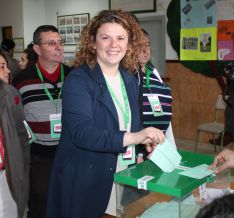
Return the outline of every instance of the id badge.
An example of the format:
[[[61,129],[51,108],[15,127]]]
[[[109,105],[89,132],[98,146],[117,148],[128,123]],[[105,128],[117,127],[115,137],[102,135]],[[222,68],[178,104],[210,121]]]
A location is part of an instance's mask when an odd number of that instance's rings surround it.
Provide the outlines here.
[[[131,159],[133,155],[133,146],[128,146],[125,153],[123,155],[123,159]]]
[[[33,141],[37,140],[36,139],[35,135],[32,130],[28,124],[26,120],[23,121],[23,122],[28,134],[29,142],[30,145]]]
[[[51,138],[60,138],[62,128],[61,121],[61,113],[57,114],[51,114],[50,117],[50,126]]]
[[[134,164],[136,162],[135,155],[135,145],[129,145],[125,153],[123,154],[119,154],[119,166],[124,167],[122,166],[127,166],[131,164]],[[129,150],[130,152],[127,151]]]
[[[160,101],[158,97],[158,95],[153,94],[149,96],[148,97],[148,98],[153,114],[156,118],[156,116],[160,116],[164,115],[161,105]]]

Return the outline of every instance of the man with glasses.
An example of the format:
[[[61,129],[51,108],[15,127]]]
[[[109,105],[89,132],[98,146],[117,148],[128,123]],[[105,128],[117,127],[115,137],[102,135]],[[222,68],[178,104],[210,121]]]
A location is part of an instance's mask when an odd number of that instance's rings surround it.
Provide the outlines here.
[[[38,60],[35,65],[25,70],[13,80],[13,85],[18,89],[21,94],[25,111],[28,130],[30,134],[31,152],[30,187],[30,194],[28,218],[43,218],[45,215],[47,192],[52,164],[55,152],[60,138],[61,126],[61,112],[62,108],[61,101],[61,88],[65,78],[69,72],[70,68],[62,64],[64,52],[63,42],[57,28],[49,25],[38,26],[33,35],[33,48],[38,56]]]

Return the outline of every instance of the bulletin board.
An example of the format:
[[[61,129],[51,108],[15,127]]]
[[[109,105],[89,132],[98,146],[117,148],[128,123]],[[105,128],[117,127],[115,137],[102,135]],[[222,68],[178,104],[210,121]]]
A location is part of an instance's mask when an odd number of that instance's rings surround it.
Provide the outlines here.
[[[84,14],[65,15],[61,16],[57,16],[57,23],[59,32],[65,45],[74,45],[78,43],[80,38],[80,35],[82,31],[88,23],[90,18],[90,17],[89,13],[82,13]]]

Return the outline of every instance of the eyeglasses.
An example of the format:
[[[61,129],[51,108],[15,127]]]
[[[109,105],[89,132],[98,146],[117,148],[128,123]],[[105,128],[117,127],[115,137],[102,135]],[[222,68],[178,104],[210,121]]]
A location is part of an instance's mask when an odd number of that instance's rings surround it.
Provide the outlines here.
[[[41,42],[37,44],[40,45],[46,44],[50,47],[63,46],[64,44],[65,43],[61,40],[56,42],[57,41],[52,40],[48,42]]]

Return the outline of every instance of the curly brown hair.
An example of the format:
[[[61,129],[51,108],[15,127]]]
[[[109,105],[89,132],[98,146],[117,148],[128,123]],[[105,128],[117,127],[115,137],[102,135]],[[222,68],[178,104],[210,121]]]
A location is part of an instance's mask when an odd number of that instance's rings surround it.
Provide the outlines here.
[[[121,61],[121,65],[128,71],[133,73],[137,70],[138,66],[138,55],[144,42],[144,35],[141,30],[141,28],[135,17],[131,13],[120,10],[102,10],[98,15],[93,18],[87,26],[83,29],[78,46],[78,51],[76,55],[75,66],[77,67],[83,64],[87,64],[92,70],[97,63],[97,56],[96,51],[93,47],[96,40],[96,35],[98,30],[103,24],[108,23],[115,23],[119,24],[127,31],[128,35],[128,48],[126,53],[124,57]]]

